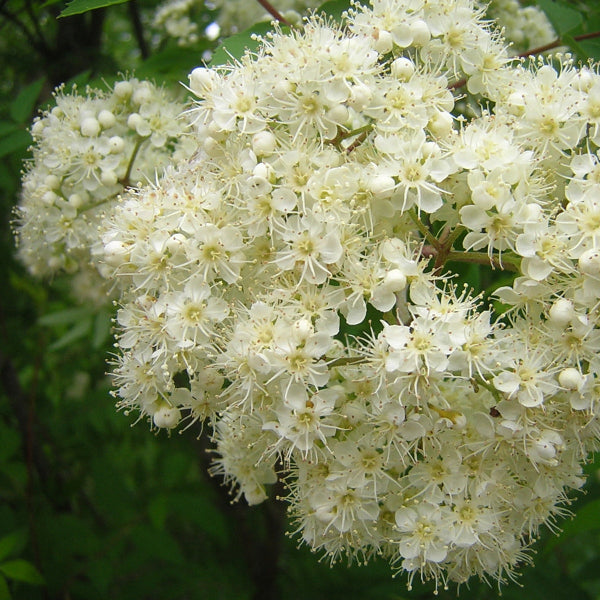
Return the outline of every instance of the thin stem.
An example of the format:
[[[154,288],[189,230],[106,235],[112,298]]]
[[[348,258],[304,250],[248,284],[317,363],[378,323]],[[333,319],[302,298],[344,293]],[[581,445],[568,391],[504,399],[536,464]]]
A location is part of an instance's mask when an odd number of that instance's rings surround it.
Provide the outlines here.
[[[118,181],[125,188],[130,187],[130,177],[136,157],[141,146],[149,137],[145,137],[141,138],[137,141],[132,153],[126,172],[123,178]]]
[[[519,58],[524,58],[532,55],[539,54],[566,44],[564,42],[561,38],[558,38],[551,43],[523,52],[518,55]],[[600,31],[596,31],[572,37],[577,42],[600,37]],[[464,86],[467,82],[466,78],[457,81],[449,86],[449,89],[454,90]]]
[[[473,385],[479,385],[484,388],[488,390],[494,397],[498,402],[502,402],[503,398],[500,392],[489,382],[485,379],[478,375],[472,378]]]
[[[446,256],[446,260],[460,262],[488,265],[495,269],[505,270],[517,272],[519,271],[520,259],[517,257],[508,256],[502,257],[490,256],[484,252],[475,252],[449,251]]]
[[[341,358],[332,359],[328,364],[329,367],[336,367],[357,364],[364,364],[366,360],[362,357],[339,357]]]
[[[25,1],[25,8],[28,15],[31,21],[35,31],[40,41],[40,45],[48,51],[49,47],[39,23],[40,19],[36,15],[30,0]]]
[[[339,128],[337,135],[332,139],[327,142],[338,147],[340,146],[341,142],[349,138],[369,132],[372,128],[372,124],[368,124],[353,130],[345,131]]]
[[[523,58],[532,55],[541,53],[565,45],[564,41],[560,38],[557,38],[556,40],[546,45],[538,47],[520,54],[518,56]],[[596,31],[588,33],[579,35],[573,37],[573,40],[577,42],[600,37],[600,31]]]
[[[268,0],[257,0],[262,7],[277,20],[280,24],[291,26],[291,24],[272,6]]]
[[[368,131],[364,131],[364,132],[360,134],[356,140],[345,150],[349,154],[355,150],[357,148],[364,142],[368,135]]]
[[[144,36],[144,30],[139,11],[137,0],[130,0],[128,3],[128,11],[142,59],[147,59],[150,54],[148,46]]]
[[[422,222],[414,210],[410,210],[409,215],[413,221],[417,226],[419,230],[431,245],[438,251],[440,251],[442,247],[439,240],[432,235],[431,233]]]

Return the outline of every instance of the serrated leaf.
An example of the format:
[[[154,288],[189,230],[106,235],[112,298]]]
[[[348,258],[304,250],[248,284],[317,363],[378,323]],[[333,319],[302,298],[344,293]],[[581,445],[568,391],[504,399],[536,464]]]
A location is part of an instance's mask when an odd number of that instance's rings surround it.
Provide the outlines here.
[[[254,51],[259,48],[261,42],[253,36],[260,35],[264,35],[273,30],[271,23],[266,22],[262,22],[256,24],[250,28],[245,30],[226,39],[220,47],[216,49],[209,64],[210,67],[222,66],[233,62],[242,58],[246,51]],[[282,28],[282,31],[289,30],[289,28]]]
[[[570,32],[581,26],[583,22],[583,18],[580,12],[573,8],[561,2],[557,2],[553,0],[537,0],[537,4],[545,13],[556,32],[561,36],[566,32]]]
[[[66,347],[72,343],[86,337],[89,333],[92,326],[92,320],[90,316],[78,323],[65,334],[47,348],[50,351],[55,351]]]
[[[27,539],[27,533],[23,530],[18,530],[0,538],[0,560],[3,560],[11,554],[18,554],[25,546]]]
[[[38,324],[45,326],[51,326],[68,324],[77,322],[82,319],[90,316],[90,309],[83,307],[76,307],[45,314],[38,319]]]
[[[59,18],[80,14],[93,10],[127,2],[129,0],[72,0],[63,11],[59,14]]]
[[[27,148],[31,144],[32,140],[31,135],[24,129],[19,129],[11,133],[0,139],[0,158],[16,152],[21,152]]]
[[[45,77],[35,81],[22,89],[13,102],[9,105],[9,113],[11,117],[16,123],[23,124],[29,122],[34,112],[40,94],[45,82]]]
[[[12,597],[5,577],[4,576],[0,574],[0,600],[11,600]]]
[[[17,559],[0,564],[0,571],[9,579],[10,579],[27,583],[34,585],[43,585],[45,582],[44,578],[34,565],[27,561],[22,559]]]

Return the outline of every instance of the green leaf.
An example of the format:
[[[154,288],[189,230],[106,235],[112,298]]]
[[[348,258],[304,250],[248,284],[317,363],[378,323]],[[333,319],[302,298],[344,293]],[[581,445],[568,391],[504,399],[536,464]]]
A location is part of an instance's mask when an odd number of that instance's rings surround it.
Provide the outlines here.
[[[172,514],[185,515],[186,519],[195,523],[203,531],[218,543],[224,546],[227,544],[228,534],[227,523],[223,515],[216,507],[207,495],[189,493],[185,492],[175,492],[167,497],[168,506]]]
[[[51,326],[75,323],[90,315],[90,309],[86,307],[76,307],[74,308],[70,308],[43,315],[38,320],[38,324],[45,326]]]
[[[10,579],[27,583],[34,585],[43,585],[45,581],[43,577],[36,567],[29,562],[21,559],[15,559],[17,560],[8,561],[0,565],[0,571],[9,579]]]
[[[18,554],[25,546],[27,539],[27,533],[23,530],[18,530],[5,536],[0,539],[0,561],[12,554]]]
[[[342,23],[344,20],[344,13],[353,5],[349,0],[330,0],[319,6],[316,12],[319,13],[324,13],[338,23]]]
[[[557,537],[550,539],[544,548],[544,553],[563,543],[568,539],[578,534],[600,529],[600,499],[598,499],[587,503],[577,511],[575,516],[571,521],[567,521],[563,528],[562,533]]]
[[[12,597],[5,577],[4,576],[0,574],[0,600],[11,600]]]
[[[591,39],[578,42],[579,47],[580,47],[585,55],[595,62],[600,61],[600,39]]]
[[[24,129],[19,129],[11,133],[0,139],[0,158],[13,153],[24,151],[31,143],[32,139],[28,131]]]
[[[19,125],[11,121],[0,121],[0,137],[3,137],[19,129],[20,129]]]
[[[109,312],[102,311],[95,316],[93,325],[92,340],[92,347],[95,349],[99,349],[102,347],[109,337],[111,332],[111,322]]]
[[[154,498],[148,505],[148,515],[151,522],[154,527],[159,530],[164,529],[165,523],[169,512],[167,502],[167,498],[163,493]]]
[[[79,322],[65,334],[47,348],[50,351],[55,351],[66,347],[72,343],[86,337],[89,333],[92,326],[92,319],[89,317]]]
[[[93,10],[113,5],[125,3],[128,0],[72,0],[62,12],[60,13],[59,18],[80,14]]]
[[[200,54],[194,51],[192,52],[186,48],[167,48],[151,56],[140,65],[136,70],[136,76],[151,79],[158,79],[174,81],[187,81],[187,76],[190,71],[202,63]]]
[[[220,66],[231,63],[242,58],[246,51],[252,52],[257,50],[260,46],[260,41],[256,39],[256,35],[263,36],[274,28],[269,22],[260,22],[245,30],[226,39],[220,47],[215,51],[209,64],[210,67]],[[282,31],[289,31],[288,27],[281,27]]]
[[[573,51],[581,61],[586,61],[589,59],[589,55],[583,46],[576,41],[572,36],[568,34],[564,34],[560,40]]]
[[[562,37],[564,33],[569,32],[581,26],[583,22],[583,18],[580,12],[564,3],[551,0],[537,0],[537,4],[545,13],[558,35]]]
[[[45,82],[45,78],[40,78],[22,89],[13,102],[9,105],[9,113],[16,123],[24,124],[29,122],[35,109],[40,94]]]

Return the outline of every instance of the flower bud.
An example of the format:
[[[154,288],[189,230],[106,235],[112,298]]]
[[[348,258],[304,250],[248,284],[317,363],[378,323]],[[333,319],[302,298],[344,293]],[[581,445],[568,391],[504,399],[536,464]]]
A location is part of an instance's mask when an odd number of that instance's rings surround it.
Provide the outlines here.
[[[559,327],[563,327],[569,324],[575,315],[573,304],[571,301],[565,298],[558,298],[553,304],[548,313],[548,317],[551,323]]]
[[[333,122],[339,125],[343,125],[345,123],[349,120],[349,112],[346,106],[342,104],[338,104],[331,109],[327,113],[327,117]]]
[[[114,126],[116,122],[116,118],[112,112],[108,110],[104,109],[98,115],[98,120],[100,124],[103,128],[108,128]]]
[[[427,25],[425,21],[419,19],[410,25],[410,30],[413,36],[413,45],[418,46],[422,46],[428,42],[431,38],[431,34]]]
[[[58,195],[52,191],[48,191],[43,194],[41,199],[44,204],[48,206],[52,206],[56,201],[58,199]]]
[[[395,187],[396,183],[394,179],[391,176],[379,175],[372,178],[369,182],[369,188],[372,194],[377,198],[384,198],[389,197],[392,193]]]
[[[216,78],[215,72],[210,69],[202,67],[197,67],[189,74],[190,88],[193,92],[199,96],[202,96],[208,92],[210,92],[215,82]]]
[[[84,204],[84,200],[81,195],[77,193],[74,193],[69,196],[68,201],[71,206],[76,209],[78,209]]]
[[[128,81],[122,81],[116,83],[114,87],[114,95],[121,99],[126,99],[130,97],[133,92],[133,85]]]
[[[580,256],[578,263],[580,271],[585,274],[596,277],[600,275],[600,250],[593,249],[589,249]]]
[[[391,72],[394,77],[402,81],[408,81],[413,75],[415,71],[415,65],[409,58],[401,57],[394,60],[391,64]]]
[[[373,94],[369,87],[361,83],[357,83],[352,87],[351,92],[350,98],[348,100],[348,104],[353,108],[357,110],[362,110],[368,105],[372,98]]]
[[[428,128],[432,134],[438,137],[447,137],[452,130],[453,126],[453,119],[450,113],[446,112],[437,112],[428,123]]]
[[[407,280],[405,275],[398,269],[393,269],[387,273],[384,279],[384,285],[393,291],[396,292],[403,290],[407,284]]]
[[[113,170],[103,170],[100,178],[103,185],[109,186],[113,186],[118,182],[118,178],[116,174]]]
[[[104,245],[104,262],[112,266],[118,266],[125,262],[128,258],[129,252],[127,246],[123,243],[117,240],[113,240]]]
[[[261,131],[253,136],[252,141],[252,149],[257,156],[267,156],[273,153],[276,147],[277,142],[274,134],[268,131]]]
[[[390,52],[393,48],[393,39],[391,33],[387,31],[383,30],[378,30],[374,46],[375,50],[381,54],[386,54]]]
[[[164,404],[153,414],[153,421],[156,426],[160,428],[171,429],[177,426],[181,419],[181,414],[178,408]]]
[[[112,136],[109,140],[110,153],[117,154],[122,152],[125,146],[125,143],[122,137],[118,136]]]
[[[572,367],[563,369],[559,374],[558,380],[561,387],[572,391],[579,390],[583,384],[585,380],[582,374],[576,369]]]
[[[135,90],[132,97],[133,102],[139,105],[146,104],[152,100],[152,92],[150,88],[146,85],[142,85]]]
[[[97,136],[100,132],[101,128],[100,124],[96,118],[92,117],[87,117],[82,120],[80,128],[82,135],[88,137],[93,137]]]

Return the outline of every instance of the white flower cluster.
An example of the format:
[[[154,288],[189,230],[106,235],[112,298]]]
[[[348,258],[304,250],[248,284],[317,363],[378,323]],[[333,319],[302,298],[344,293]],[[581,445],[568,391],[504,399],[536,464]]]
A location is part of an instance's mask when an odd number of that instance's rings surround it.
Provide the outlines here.
[[[189,46],[197,43],[202,33],[199,29],[194,13],[205,6],[205,0],[168,0],[157,8],[152,20],[152,26],[157,32],[160,39],[174,38],[180,46]],[[245,0],[216,0],[210,3],[212,7],[218,10],[216,23],[221,34],[227,35],[244,30],[259,22],[269,22],[274,18],[258,2]],[[276,4],[276,9],[290,24],[298,24],[301,20],[301,16],[306,13],[309,9],[318,7],[322,2],[315,0],[279,0]]]
[[[503,28],[503,36],[512,43],[511,51],[517,53],[544,46],[554,41],[558,37],[544,12],[538,7],[534,5],[522,5],[516,0],[492,0],[489,4],[487,10],[487,17],[495,20],[499,26]]]
[[[98,225],[104,215],[110,212],[118,195],[127,187],[156,178],[156,173],[175,160],[190,157],[190,147],[184,133],[188,126],[181,116],[184,106],[172,94],[150,82],[132,78],[116,82],[110,91],[87,89],[83,96],[76,91],[67,94],[61,87],[55,94],[55,106],[36,119],[31,130],[33,138],[33,156],[24,175],[22,196],[16,212],[16,232],[20,257],[33,275],[48,276],[62,270],[70,273],[81,272],[86,284],[80,287],[93,293],[102,278],[94,276],[95,268],[90,264],[92,247],[98,240]]]
[[[493,0],[489,2],[477,2],[486,12],[486,17],[495,21],[498,26],[503,28],[504,39],[512,43],[512,52],[521,52],[552,42],[557,37],[545,14],[536,6],[523,5],[517,0]],[[159,34],[159,38],[174,38],[180,46],[189,46],[198,42],[201,33],[194,18],[195,11],[204,7],[204,0],[168,0],[157,8],[152,20],[152,26]],[[271,21],[273,17],[256,1],[216,0],[214,6],[219,10],[217,23],[222,34],[228,35],[234,32],[244,30],[261,21]],[[279,0],[276,4],[276,8],[289,23],[298,24],[301,18],[310,9],[317,8],[322,2],[311,0]]]
[[[195,9],[204,6],[204,0],[168,0],[157,8],[152,20],[152,27],[159,32],[160,38],[174,38],[180,46],[189,46],[197,43],[200,37],[199,32],[198,23],[191,19],[191,15]]]
[[[154,184],[126,195],[103,226],[104,273],[121,287],[115,378],[120,405],[165,430],[208,419],[219,451],[214,468],[252,504],[266,499],[267,485],[284,478],[295,531],[304,542],[332,558],[383,556],[412,578],[462,582],[474,575],[504,580],[523,560],[539,529],[564,514],[568,490],[582,486],[582,465],[599,439],[600,314],[600,75],[589,67],[577,69],[563,56],[548,62],[514,63],[471,0],[373,0],[372,6],[350,10],[345,29],[313,16],[301,29],[267,38],[256,53],[229,67],[193,70],[189,86],[199,99],[194,110],[196,154]],[[514,281],[495,292],[505,312],[484,306],[480,291],[456,285],[452,271],[469,263],[516,274]],[[468,120],[456,113],[455,102],[467,92],[491,108]],[[97,176],[73,176],[92,205],[104,171],[123,176],[108,165]],[[99,114],[76,121],[77,139],[95,140],[102,126]],[[70,195],[45,182],[53,202],[70,203]]]

